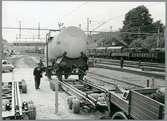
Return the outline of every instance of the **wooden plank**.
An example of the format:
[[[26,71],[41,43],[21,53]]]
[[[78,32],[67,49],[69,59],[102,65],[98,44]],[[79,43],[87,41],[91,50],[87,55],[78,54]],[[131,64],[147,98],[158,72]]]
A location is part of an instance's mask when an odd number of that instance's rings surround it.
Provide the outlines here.
[[[136,91],[142,94],[148,94],[155,93],[157,89],[140,89],[136,90],[133,91]]]
[[[130,115],[135,118],[138,119],[159,119],[159,114],[161,114],[160,111],[160,106],[162,106],[162,104],[156,101],[155,101],[150,98],[139,93],[135,91],[131,91],[131,95],[130,106],[131,107],[130,110]]]
[[[16,81],[17,90],[18,96],[17,94],[18,98],[18,101],[19,105],[18,103],[20,115],[22,115],[22,103],[20,93],[19,87],[19,83],[17,82]]]
[[[143,104],[150,104],[148,105],[149,107],[149,108],[153,109],[153,110],[160,107],[159,106],[160,103],[157,103],[157,101],[155,101],[152,99],[139,93],[132,91],[131,95],[133,99],[130,100],[133,101],[142,101]]]
[[[129,104],[127,100],[122,99],[122,96],[119,94],[113,93],[115,92],[110,92],[111,96],[110,100],[111,102],[112,103],[119,107],[121,109],[126,113],[128,114],[129,110],[128,112],[129,108]]]
[[[148,108],[146,108],[148,107],[144,105],[140,105],[137,103],[132,103],[131,111],[131,115],[135,114],[134,113],[141,114],[145,113],[144,114],[149,117],[153,117],[153,119],[157,119],[157,118],[159,114],[159,110],[155,111],[151,110]],[[142,116],[144,115],[140,115]]]
[[[135,118],[133,119],[142,120],[151,120],[149,119],[153,120],[154,118],[154,120],[158,119],[156,116],[156,118],[152,116],[148,115],[144,112],[141,110],[138,109],[140,108],[133,107],[133,109],[131,109],[132,111],[130,115],[131,115],[131,117]]]
[[[157,110],[159,107],[160,106],[156,104],[149,100],[148,101],[146,100],[143,99],[145,98],[137,96],[133,94],[132,95],[131,101],[132,103],[133,104],[138,103],[138,105],[146,106],[148,109],[153,110]],[[133,106],[134,105],[132,105],[132,106]]]

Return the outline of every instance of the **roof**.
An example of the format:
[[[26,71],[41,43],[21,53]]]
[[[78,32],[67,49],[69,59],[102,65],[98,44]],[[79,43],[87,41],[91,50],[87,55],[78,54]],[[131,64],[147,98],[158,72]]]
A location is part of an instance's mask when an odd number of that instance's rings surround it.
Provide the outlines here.
[[[107,47],[107,49],[120,49],[124,47],[121,46],[114,46],[110,47]]]
[[[106,47],[98,47],[95,49],[106,49]]]

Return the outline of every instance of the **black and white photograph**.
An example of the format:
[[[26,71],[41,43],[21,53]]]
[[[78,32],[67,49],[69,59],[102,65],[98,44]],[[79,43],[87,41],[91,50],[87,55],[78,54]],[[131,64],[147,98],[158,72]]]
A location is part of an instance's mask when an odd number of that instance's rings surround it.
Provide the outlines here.
[[[117,119],[130,120],[163,120],[165,117],[165,89],[167,84],[165,80],[165,34],[166,28],[165,24],[166,2],[142,2],[96,1],[2,1],[2,31],[1,50],[2,66],[1,73],[2,77],[1,102],[2,120],[113,120]]]

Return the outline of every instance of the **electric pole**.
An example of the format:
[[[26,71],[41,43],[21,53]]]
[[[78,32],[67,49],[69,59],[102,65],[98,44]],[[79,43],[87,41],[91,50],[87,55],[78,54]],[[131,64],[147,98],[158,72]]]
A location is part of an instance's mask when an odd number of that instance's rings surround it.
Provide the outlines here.
[[[19,39],[21,39],[21,21],[19,21]]]
[[[158,26],[158,30],[157,43],[157,48],[159,48],[160,36],[160,30]]]
[[[89,34],[92,34],[90,33],[89,32],[89,27],[91,22],[89,18],[87,18],[87,40],[90,40],[89,39]],[[88,45],[88,41],[87,42],[87,47]]]
[[[38,24],[38,39],[40,39],[40,21]]]

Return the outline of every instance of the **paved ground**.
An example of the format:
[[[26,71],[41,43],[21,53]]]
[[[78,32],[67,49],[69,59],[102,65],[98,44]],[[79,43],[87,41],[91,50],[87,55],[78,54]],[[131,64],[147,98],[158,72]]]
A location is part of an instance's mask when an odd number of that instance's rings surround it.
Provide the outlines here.
[[[54,92],[50,90],[49,86],[49,82],[47,78],[43,75],[43,77],[41,81],[40,90],[36,91],[34,87],[33,70],[35,66],[39,61],[36,57],[26,56],[20,56],[13,60],[15,67],[17,68],[15,68],[13,73],[3,73],[2,76],[3,81],[9,81],[11,80],[20,81],[25,78],[27,84],[28,92],[27,94],[23,94],[22,97],[23,100],[31,100],[35,103],[37,111],[37,119],[97,119],[106,114],[102,114],[98,112],[92,113],[81,112],[80,114],[73,114],[73,112],[72,111],[68,109],[67,100],[68,95],[66,93],[62,92],[59,93],[59,102],[58,100],[59,106],[59,110],[57,114],[53,113],[55,112],[54,102],[55,102]],[[125,72],[115,71],[117,70],[111,70],[96,68],[90,68],[88,71],[107,76],[124,80],[141,85],[146,86],[146,80],[148,79],[152,79],[144,76],[138,75],[137,75]],[[157,87],[158,86],[165,86],[165,80],[160,79],[156,79],[155,83]],[[108,81],[112,81],[110,80],[108,79]]]
[[[15,63],[16,68],[15,68],[13,73],[3,73],[2,76],[3,81],[10,81],[12,80],[19,81],[23,79],[25,79],[27,84],[28,92],[27,94],[23,94],[22,97],[23,100],[27,101],[32,100],[34,103],[36,107],[37,113],[37,119],[97,119],[106,114],[102,114],[98,112],[92,113],[81,112],[80,114],[73,114],[72,110],[70,110],[68,109],[67,100],[68,95],[67,94],[63,92],[59,93],[59,97],[58,101],[59,107],[58,111],[59,110],[57,114],[55,114],[55,99],[54,92],[50,90],[49,83],[48,79],[43,75],[43,77],[41,81],[40,90],[36,91],[34,85],[33,72],[33,68],[39,61],[35,57],[25,56],[20,57],[22,58],[17,58],[17,60]]]

